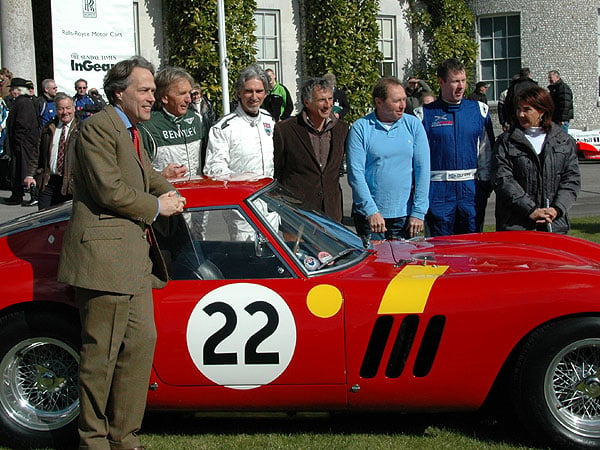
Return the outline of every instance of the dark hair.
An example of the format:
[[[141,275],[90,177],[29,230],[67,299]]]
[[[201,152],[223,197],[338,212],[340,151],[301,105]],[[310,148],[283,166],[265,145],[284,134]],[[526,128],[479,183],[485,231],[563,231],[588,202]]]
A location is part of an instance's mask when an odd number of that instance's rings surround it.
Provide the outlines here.
[[[302,85],[300,93],[301,93],[301,100],[303,107],[305,101],[310,102],[312,101],[314,88],[321,90],[332,90],[332,87],[329,83],[325,78],[319,78],[315,77],[309,79]]]
[[[459,61],[455,58],[445,59],[438,67],[437,70],[437,77],[442,79],[442,80],[446,81],[449,73],[452,72],[458,72],[465,71],[465,65]]]
[[[524,67],[520,69],[519,73],[519,77],[522,78],[527,78],[530,76],[531,72],[529,68],[528,67]]]
[[[194,79],[186,70],[180,67],[172,66],[167,66],[157,72],[155,76],[156,92],[155,91],[156,104],[159,108],[163,106],[161,99],[166,95],[171,85],[178,80],[184,80],[189,81],[190,85],[194,85]]]
[[[149,70],[154,76],[154,66],[146,59],[140,56],[133,56],[131,58],[117,62],[114,66],[109,69],[104,78],[104,91],[110,104],[114,105],[116,100],[115,92],[121,92],[125,90],[131,82],[129,78],[134,68],[138,67]]]
[[[82,78],[80,78],[78,79],[74,82],[74,87],[77,88],[77,84],[81,82],[84,82],[86,84],[86,88],[88,84],[87,82],[88,81]]]
[[[542,112],[542,116],[540,125],[546,132],[550,131],[552,124],[552,117],[554,110],[554,103],[548,91],[540,86],[532,86],[532,87],[524,89],[517,93],[514,100],[515,110],[521,103],[525,103],[537,110]],[[516,121],[518,122],[516,114],[515,115]]]
[[[386,76],[379,79],[375,85],[372,92],[372,100],[375,105],[375,99],[378,98],[384,101],[387,99],[389,86],[399,86],[403,87],[401,82],[398,78],[390,76]]]

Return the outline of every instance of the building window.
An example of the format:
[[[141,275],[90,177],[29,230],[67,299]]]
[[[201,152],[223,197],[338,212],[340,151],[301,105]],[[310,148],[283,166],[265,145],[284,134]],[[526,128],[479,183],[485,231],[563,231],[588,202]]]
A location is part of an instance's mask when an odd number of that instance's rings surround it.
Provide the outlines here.
[[[254,16],[256,24],[255,37],[256,35],[256,55],[257,63],[265,69],[270,68],[276,73],[278,81],[283,83],[280,67],[280,19],[278,10],[257,10]]]
[[[521,50],[520,19],[519,15],[479,18],[481,79],[491,84],[486,95],[492,100],[497,100],[501,92],[508,87],[511,77],[519,72],[521,65]]]
[[[396,41],[395,30],[395,17],[379,16],[377,19],[379,29],[378,48],[383,55],[383,59],[380,64],[380,72],[381,76],[396,76],[397,72],[396,67],[396,51],[395,46]]]

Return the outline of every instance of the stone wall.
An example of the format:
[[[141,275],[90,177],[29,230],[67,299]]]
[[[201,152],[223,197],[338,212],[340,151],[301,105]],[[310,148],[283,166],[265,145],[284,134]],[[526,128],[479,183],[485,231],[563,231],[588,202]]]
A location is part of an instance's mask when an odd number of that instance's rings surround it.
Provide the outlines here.
[[[600,4],[600,0],[574,0],[570,1],[542,0],[530,0],[526,2],[519,0],[490,1],[486,0],[470,0],[469,3],[476,17],[517,14],[521,15],[521,50],[522,66],[530,68],[534,78],[542,86],[547,87],[547,73],[551,70],[559,70],[562,79],[573,89],[575,117],[571,124],[571,128],[590,129],[600,128],[599,84],[598,61],[598,21]]]

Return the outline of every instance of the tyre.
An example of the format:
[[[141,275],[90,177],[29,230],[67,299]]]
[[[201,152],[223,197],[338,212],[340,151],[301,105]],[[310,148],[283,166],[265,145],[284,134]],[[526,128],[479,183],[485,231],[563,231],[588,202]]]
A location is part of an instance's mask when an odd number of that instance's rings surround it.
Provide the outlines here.
[[[587,318],[574,318],[546,325],[533,332],[525,342],[517,358],[512,377],[512,399],[515,410],[521,421],[538,440],[557,448],[600,448],[600,318],[585,317]]]
[[[79,406],[77,383],[80,339],[78,315],[64,312],[58,313],[43,311],[20,311],[0,318],[0,372],[3,382],[0,388],[0,430],[3,438],[13,446],[34,447],[63,447],[78,441],[76,429]]]

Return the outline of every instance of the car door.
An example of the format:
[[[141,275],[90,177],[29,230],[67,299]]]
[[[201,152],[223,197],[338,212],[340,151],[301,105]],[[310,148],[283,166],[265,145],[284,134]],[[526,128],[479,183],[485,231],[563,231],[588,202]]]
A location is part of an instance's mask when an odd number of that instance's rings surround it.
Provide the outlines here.
[[[325,277],[306,278],[275,251],[277,247],[250,220],[241,209],[233,207],[192,211],[169,222],[159,237],[172,280],[162,289],[154,291],[156,321],[158,336],[154,365],[158,378],[167,385],[192,387],[203,386],[218,387],[221,391],[219,403],[233,407],[248,398],[248,392],[260,392],[260,401],[254,400],[254,405],[322,403],[338,406],[346,403],[343,315],[342,301],[336,311],[323,313],[322,298],[330,298],[332,291],[341,298],[341,291],[326,283]],[[262,244],[258,252],[255,239],[260,239]]]

